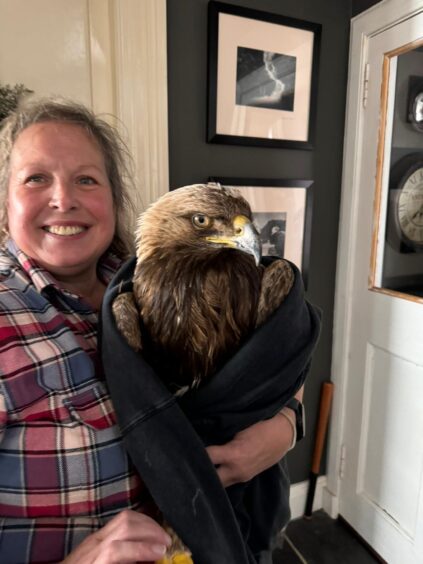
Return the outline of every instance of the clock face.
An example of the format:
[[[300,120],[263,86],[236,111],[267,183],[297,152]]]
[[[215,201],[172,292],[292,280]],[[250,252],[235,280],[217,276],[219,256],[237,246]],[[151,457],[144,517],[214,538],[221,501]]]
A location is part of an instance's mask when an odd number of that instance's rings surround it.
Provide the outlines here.
[[[423,247],[423,163],[405,179],[399,194],[397,206],[397,216],[402,233],[408,241],[415,245]]]

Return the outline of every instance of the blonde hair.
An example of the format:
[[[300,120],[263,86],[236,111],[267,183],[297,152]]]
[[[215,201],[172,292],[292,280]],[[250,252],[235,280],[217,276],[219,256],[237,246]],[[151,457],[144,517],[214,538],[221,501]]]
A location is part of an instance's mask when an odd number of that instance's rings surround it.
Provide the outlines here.
[[[134,209],[129,193],[129,188],[132,184],[133,177],[131,168],[132,162],[127,147],[116,129],[83,105],[60,97],[50,97],[36,100],[31,97],[22,101],[16,110],[1,122],[0,135],[0,244],[4,243],[7,232],[7,198],[10,169],[10,159],[14,144],[20,133],[25,129],[34,124],[44,122],[64,122],[80,126],[92,136],[98,144],[103,156],[108,177],[111,187],[115,212],[116,224],[114,237],[108,250],[120,257],[125,258],[133,252],[133,237],[128,228],[130,214]]]

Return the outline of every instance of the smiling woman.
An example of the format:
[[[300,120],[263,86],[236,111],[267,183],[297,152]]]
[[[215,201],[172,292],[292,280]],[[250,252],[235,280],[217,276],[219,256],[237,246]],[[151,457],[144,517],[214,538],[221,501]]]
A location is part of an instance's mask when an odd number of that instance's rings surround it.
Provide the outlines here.
[[[125,453],[97,351],[98,310],[107,284],[130,251],[129,236],[125,230],[125,212],[127,205],[125,151],[115,131],[85,108],[67,101],[48,99],[27,103],[6,119],[0,132],[0,192],[1,196],[0,297],[0,512],[2,519],[0,542],[0,562],[16,563],[59,562],[65,558],[66,563],[153,561],[163,555],[170,539],[163,529],[145,513],[139,512],[147,493]]]

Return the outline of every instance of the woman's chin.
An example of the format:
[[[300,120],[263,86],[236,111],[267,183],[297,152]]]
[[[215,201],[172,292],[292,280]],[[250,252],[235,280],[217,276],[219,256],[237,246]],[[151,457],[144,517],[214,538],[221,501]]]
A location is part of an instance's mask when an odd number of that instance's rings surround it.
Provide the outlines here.
[[[79,252],[73,252],[69,250],[65,252],[47,253],[41,254],[36,257],[32,257],[40,266],[44,268],[56,278],[59,280],[62,278],[84,276],[91,271],[96,272],[98,259],[104,252],[88,253],[84,253],[84,249],[79,248]]]

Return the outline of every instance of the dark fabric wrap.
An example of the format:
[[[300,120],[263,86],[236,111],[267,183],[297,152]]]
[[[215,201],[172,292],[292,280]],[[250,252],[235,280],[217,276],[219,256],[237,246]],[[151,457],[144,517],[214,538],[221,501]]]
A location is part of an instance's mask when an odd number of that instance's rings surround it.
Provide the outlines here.
[[[132,350],[116,327],[112,311],[112,302],[118,294],[131,290],[135,259],[131,259],[120,270],[110,284],[103,302],[100,338],[105,374],[127,451],[156,503],[169,523],[191,550],[196,564],[250,564],[260,560],[260,555],[272,549],[272,540],[289,519],[289,482],[285,461],[270,468],[246,484],[239,484],[224,490],[203,446],[226,443],[239,431],[258,421],[269,418],[276,414],[303,384],[310,365],[311,355],[318,338],[320,323],[319,311],[305,300],[301,276],[294,264],[295,279],[293,287],[282,305],[262,326],[258,328],[221,370],[199,389],[190,391],[178,399],[170,393],[141,355]]]

